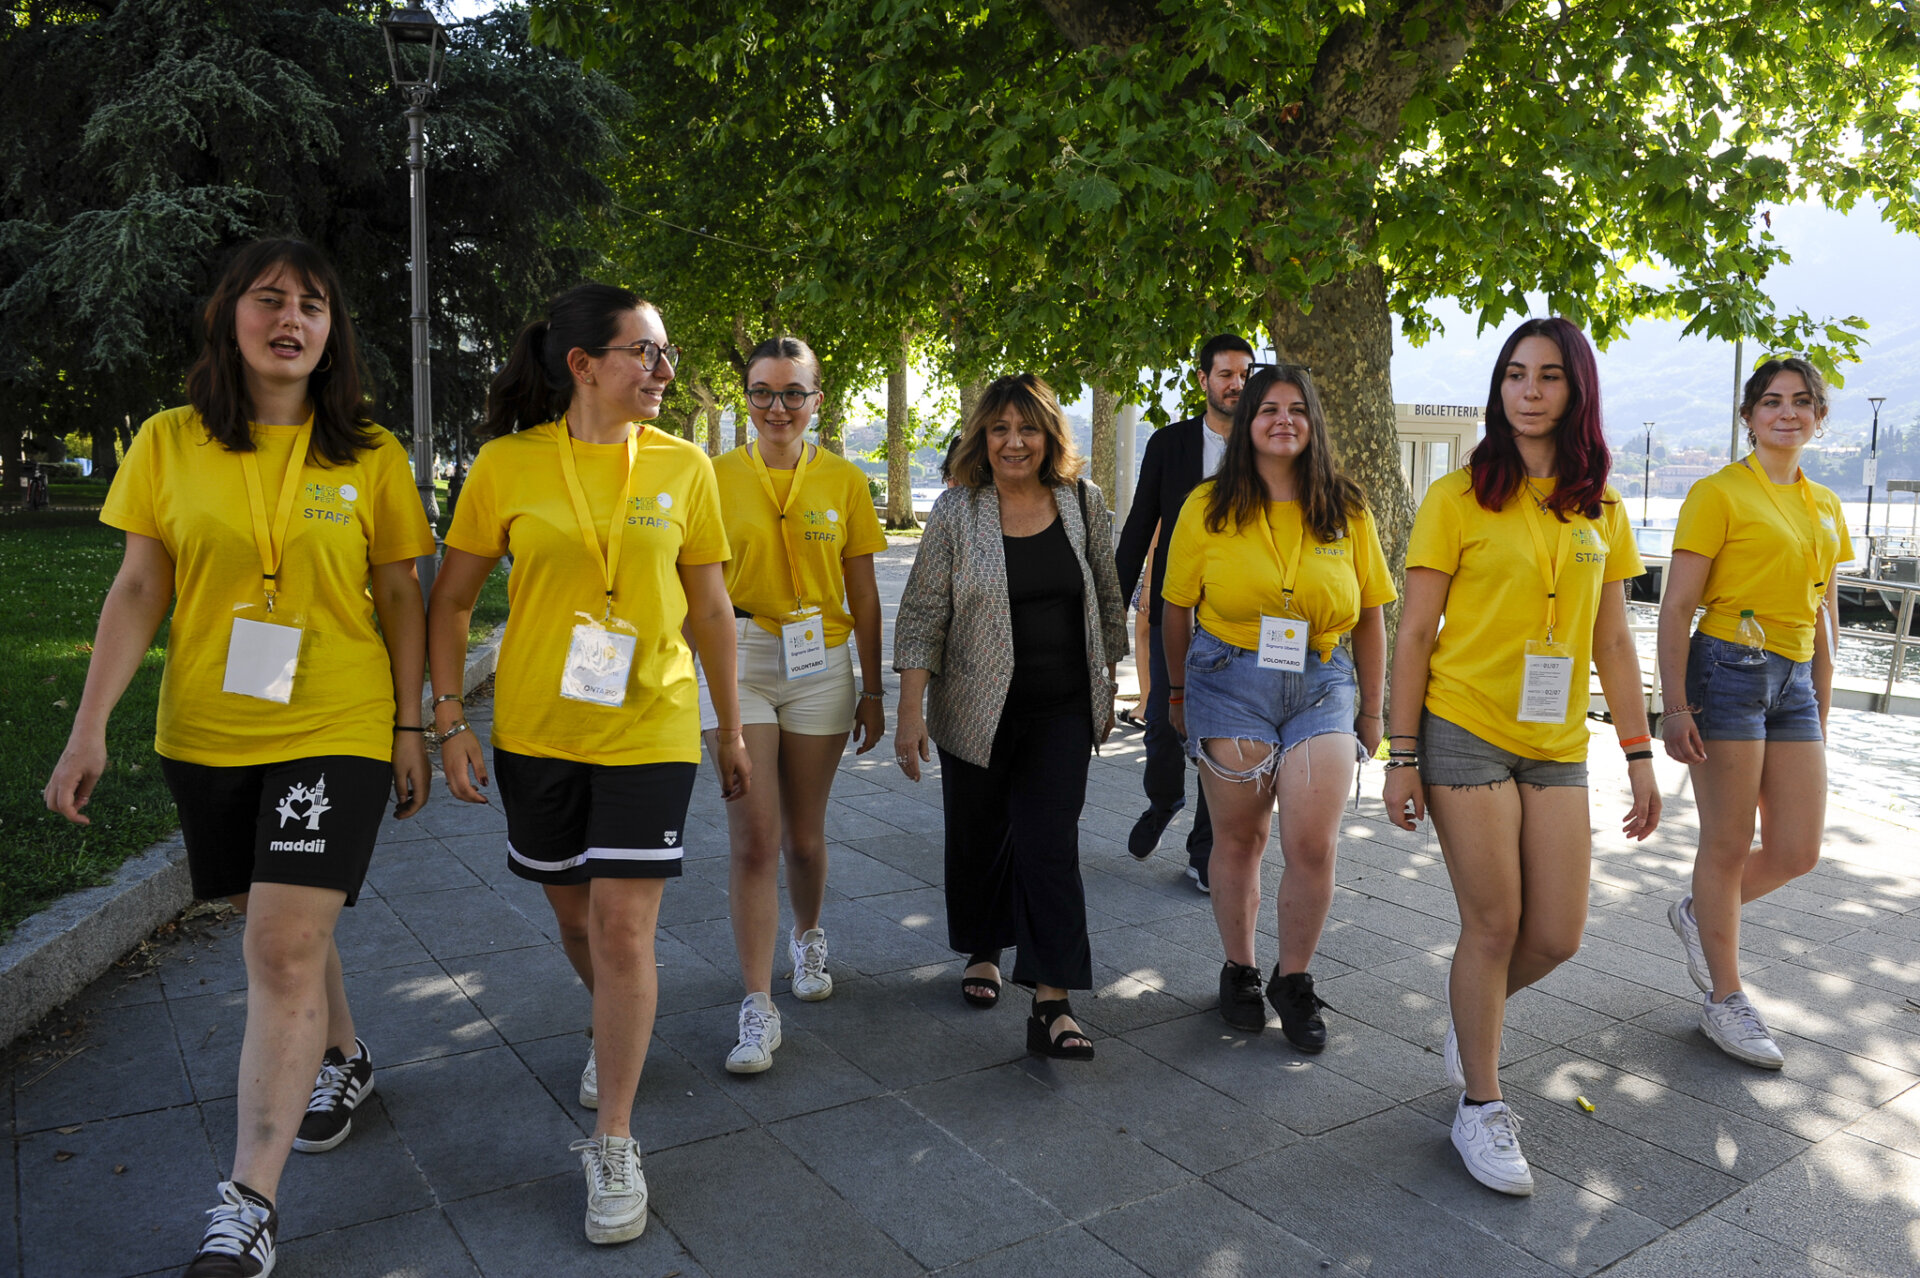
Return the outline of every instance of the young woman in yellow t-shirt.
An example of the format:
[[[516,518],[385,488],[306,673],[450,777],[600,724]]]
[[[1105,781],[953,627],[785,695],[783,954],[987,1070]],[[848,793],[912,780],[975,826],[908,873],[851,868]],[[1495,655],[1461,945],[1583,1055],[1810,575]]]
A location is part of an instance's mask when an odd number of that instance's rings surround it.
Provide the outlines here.
[[[718,457],[714,467],[733,556],[725,573],[736,614],[737,663],[742,729],[758,783],[749,797],[727,808],[731,844],[729,911],[746,995],[739,1008],[737,1040],[724,1065],[732,1073],[757,1073],[769,1068],[781,1038],[781,1019],[771,997],[782,859],[794,921],[786,946],[794,997],[820,1002],[832,994],[826,934],[821,922],[827,871],[825,820],[831,789],[850,730],[859,729],[858,754],[872,750],[885,730],[880,647],[881,611],[872,555],[887,546],[862,470],[805,438],[821,395],[819,362],[805,342],[787,336],[762,342],[748,357],[745,392],[756,441]],[[713,743],[719,720],[710,698],[702,697],[702,728]],[[861,677],[857,695],[848,637],[857,637]]]
[[[419,715],[425,625],[414,559],[435,549],[402,447],[366,417],[351,312],[336,274],[316,248],[280,239],[243,247],[224,271],[205,309],[203,350],[186,377],[189,403],[144,422],[114,480],[101,520],[126,532],[125,557],[102,610],[84,694],[66,748],[44,793],[49,807],[77,823],[107,765],[105,726],[173,603],[155,744],[180,817],[196,897],[227,897],[246,919],[247,1010],[238,1082],[235,1154],[189,1276],[262,1273],[274,1265],[278,1185],[290,1150],[326,1152],[349,1135],[354,1109],[375,1089],[371,1061],[347,1003],[334,929],[342,907],[353,905],[370,863],[390,784],[401,797],[395,816],[411,817],[427,799],[430,773]]]
[[[1256,371],[1240,393],[1219,473],[1186,497],[1171,539],[1161,599],[1167,671],[1169,722],[1198,761],[1214,831],[1210,892],[1226,956],[1220,976],[1220,1012],[1231,1026],[1258,1033],[1267,1023],[1255,950],[1261,866],[1277,801],[1285,865],[1278,893],[1279,958],[1265,991],[1291,1044],[1308,1053],[1324,1050],[1327,1034],[1309,967],[1331,903],[1339,820],[1357,759],[1374,751],[1381,737],[1385,639],[1382,606],[1396,597],[1376,529],[1359,487],[1340,471],[1308,370],[1283,363]]]
[[[1692,486],[1680,513],[1660,617],[1659,650],[1666,709],[1661,730],[1669,755],[1690,766],[1701,826],[1691,891],[1668,909],[1694,981],[1703,993],[1701,1030],[1734,1058],[1765,1068],[1780,1069],[1784,1059],[1763,1018],[1742,990],[1738,958],[1740,908],[1814,868],[1820,855],[1826,802],[1825,727],[1831,703],[1837,565],[1853,556],[1839,498],[1800,472],[1801,451],[1822,430],[1829,403],[1824,378],[1807,360],[1797,357],[1763,362],[1745,385],[1741,405],[1752,453]],[[1753,847],[1756,807],[1762,819],[1762,845]],[[1689,640],[1697,605],[1706,611]]]
[[[1406,590],[1394,661],[1388,772],[1383,794],[1389,818],[1409,831],[1430,810],[1459,908],[1462,926],[1447,987],[1452,1018],[1442,1050],[1448,1079],[1459,1092],[1451,1138],[1471,1175],[1500,1193],[1530,1195],[1534,1183],[1498,1081],[1498,1060],[1506,1000],[1576,953],[1585,927],[1591,845],[1586,767],[1589,667],[1596,668],[1628,760],[1634,802],[1622,826],[1627,838],[1645,839],[1660,816],[1639,669],[1626,615],[1624,581],[1642,571],[1629,526],[1607,481],[1609,455],[1602,427],[1597,369],[1588,339],[1573,323],[1555,318],[1525,321],[1504,342],[1489,389],[1485,433],[1464,468],[1432,484],[1416,519],[1407,556]]]
[[[481,744],[464,720],[460,691],[470,615],[482,584],[503,555],[512,554],[507,625],[498,660],[491,747],[506,819],[509,869],[545,888],[568,958],[592,997],[594,1039],[580,1087],[581,1104],[599,1110],[593,1139],[574,1143],[588,1182],[585,1234],[592,1243],[626,1242],[645,1229],[647,1190],[629,1123],[658,1002],[654,939],[665,881],[680,874],[686,817],[699,757],[697,690],[683,625],[711,672],[721,725],[714,755],[723,795],[731,801],[746,794],[750,772],[734,689],[734,629],[722,569],[728,553],[711,464],[698,446],[650,427],[678,358],[656,308],[623,288],[584,283],[552,300],[546,318],[525,328],[490,389],[486,433],[450,526],[429,613],[430,654],[444,770],[452,794],[482,804],[489,773]]]

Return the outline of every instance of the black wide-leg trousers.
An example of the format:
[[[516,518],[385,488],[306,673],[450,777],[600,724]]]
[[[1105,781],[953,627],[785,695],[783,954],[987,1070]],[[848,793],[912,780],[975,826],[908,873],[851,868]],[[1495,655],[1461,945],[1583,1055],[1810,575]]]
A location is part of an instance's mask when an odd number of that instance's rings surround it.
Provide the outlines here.
[[[1044,984],[1067,989],[1091,989],[1092,977],[1084,892],[1078,864],[1078,825],[1085,799],[1092,741],[1090,716],[1083,710],[1030,720],[1003,715],[985,768],[940,750],[945,814],[945,864],[950,946],[967,955],[1015,946],[1018,955],[1010,979],[1022,985]]]

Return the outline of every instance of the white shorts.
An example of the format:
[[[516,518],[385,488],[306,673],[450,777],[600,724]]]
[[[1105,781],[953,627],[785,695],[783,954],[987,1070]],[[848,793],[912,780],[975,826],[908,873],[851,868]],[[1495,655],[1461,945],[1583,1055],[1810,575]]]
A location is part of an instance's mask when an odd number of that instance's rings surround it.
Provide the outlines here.
[[[736,618],[737,675],[742,724],[777,724],[782,730],[803,735],[833,736],[850,732],[855,722],[856,690],[850,641],[828,648],[826,670],[791,681],[784,676],[780,636],[767,632],[748,618]],[[720,725],[709,694],[705,672],[696,660],[699,688],[700,725],[703,733]]]

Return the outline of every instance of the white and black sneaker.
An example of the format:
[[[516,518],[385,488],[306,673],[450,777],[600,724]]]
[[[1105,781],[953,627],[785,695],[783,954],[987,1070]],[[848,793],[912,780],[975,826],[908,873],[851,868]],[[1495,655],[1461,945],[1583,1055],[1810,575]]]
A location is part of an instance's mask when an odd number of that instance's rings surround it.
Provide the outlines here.
[[[1711,994],[1713,983],[1700,937],[1699,928],[1692,909],[1693,897],[1689,894],[1670,905],[1668,913],[1670,925],[1682,943],[1690,977],[1702,993]]]
[[[578,1099],[581,1106],[587,1109],[597,1109],[599,1099],[597,1069],[597,1049],[590,1043],[589,1056],[580,1077]]]
[[[589,1190],[584,1230],[589,1241],[601,1245],[626,1242],[643,1234],[647,1222],[648,1189],[641,1168],[637,1142],[630,1137],[605,1136],[573,1142],[569,1149],[580,1154]]]
[[[791,963],[791,988],[795,999],[806,1002],[822,1001],[832,995],[834,982],[827,968],[828,951],[826,934],[822,928],[814,927],[798,938],[789,937],[789,955]]]
[[[744,999],[740,1007],[738,1023],[738,1040],[726,1059],[725,1067],[728,1072],[739,1074],[759,1073],[769,1069],[773,1061],[773,1053],[781,1044],[781,1018],[769,995],[763,992],[753,992]]]
[[[346,1059],[336,1047],[327,1048],[307,1109],[293,1144],[293,1149],[308,1153],[327,1152],[342,1143],[351,1132],[353,1111],[375,1090],[374,1075],[369,1052],[363,1041],[355,1038],[355,1056]]]
[[[184,1272],[184,1278],[265,1278],[275,1267],[275,1236],[278,1224],[277,1211],[264,1198],[233,1180],[218,1185],[222,1202],[206,1213],[212,1218],[198,1252]]]
[[[1784,1066],[1784,1056],[1760,1013],[1743,992],[1735,991],[1716,1004],[1710,993],[1704,996],[1700,1024],[1702,1031],[1725,1053],[1739,1060],[1762,1068],[1778,1070]]]
[[[1520,1150],[1517,1133],[1520,1121],[1504,1101],[1497,1100],[1478,1105],[1469,1105],[1464,1092],[1457,1103],[1451,1138],[1469,1173],[1482,1184],[1501,1193],[1517,1196],[1530,1196],[1535,1188],[1529,1165]]]

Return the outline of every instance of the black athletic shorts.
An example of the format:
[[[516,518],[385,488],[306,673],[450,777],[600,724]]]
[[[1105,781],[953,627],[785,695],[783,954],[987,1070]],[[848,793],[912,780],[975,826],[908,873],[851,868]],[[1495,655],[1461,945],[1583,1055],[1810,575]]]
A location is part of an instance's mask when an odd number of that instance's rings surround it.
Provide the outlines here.
[[[508,823],[509,868],[515,875],[547,885],[583,884],[596,877],[676,877],[682,873],[682,835],[698,765],[678,762],[634,765],[599,765],[512,753],[496,746],[493,751],[493,774]]]
[[[218,767],[162,758],[163,771],[180,815],[195,897],[211,900],[247,892],[253,883],[268,882],[336,889],[345,892],[347,906],[353,905],[365,877],[391,791],[393,774],[390,762],[357,756],[329,755],[261,765]]]

